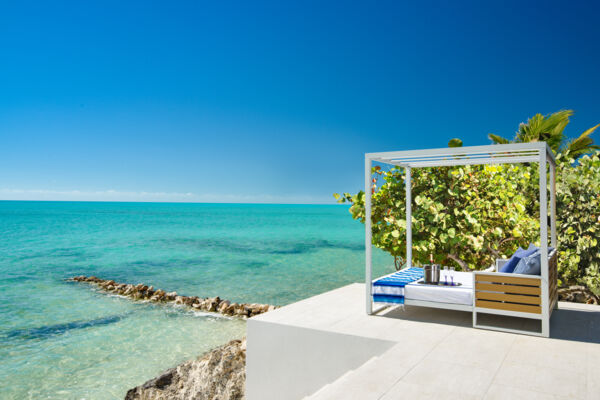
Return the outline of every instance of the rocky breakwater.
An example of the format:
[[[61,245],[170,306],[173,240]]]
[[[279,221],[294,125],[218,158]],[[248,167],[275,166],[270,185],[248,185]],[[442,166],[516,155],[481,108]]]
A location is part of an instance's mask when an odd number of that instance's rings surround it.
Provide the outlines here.
[[[160,303],[169,303],[187,306],[196,310],[208,312],[215,312],[223,315],[235,317],[247,318],[267,312],[278,307],[266,304],[257,304],[237,303],[215,297],[209,298],[201,298],[197,296],[184,296],[180,295],[175,292],[167,292],[161,289],[155,289],[151,286],[140,283],[136,285],[116,282],[113,280],[107,280],[92,276],[77,276],[70,279],[71,281],[88,283],[96,286],[100,289],[106,292],[127,297],[136,300],[142,300]]]
[[[240,400],[245,398],[245,375],[246,343],[245,339],[232,341],[225,345],[215,349],[197,359],[188,361],[174,368],[169,369],[157,377],[139,386],[129,390],[125,396],[125,400],[157,400],[161,399],[196,400]]]

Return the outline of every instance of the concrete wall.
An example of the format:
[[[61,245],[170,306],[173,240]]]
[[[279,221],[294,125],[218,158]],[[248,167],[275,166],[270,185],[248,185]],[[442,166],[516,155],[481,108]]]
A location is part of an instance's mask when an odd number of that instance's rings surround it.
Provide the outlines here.
[[[357,368],[373,357],[380,355],[393,346],[395,342],[334,333],[250,319],[247,326],[246,396],[248,400],[293,400],[300,399],[315,392],[327,384],[332,382],[349,371]]]

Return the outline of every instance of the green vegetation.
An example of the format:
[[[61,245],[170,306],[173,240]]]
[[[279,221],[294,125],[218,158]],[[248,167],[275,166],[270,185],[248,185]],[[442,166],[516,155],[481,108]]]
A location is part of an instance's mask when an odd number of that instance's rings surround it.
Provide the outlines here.
[[[487,135],[491,141],[497,144],[516,143],[545,141],[554,152],[556,154],[564,153],[575,159],[594,150],[600,149],[600,146],[594,145],[593,140],[590,136],[600,125],[599,124],[583,132],[580,136],[573,140],[568,141],[563,131],[570,121],[569,118],[574,114],[573,110],[562,110],[545,116],[538,114],[529,119],[527,123],[521,123],[514,139],[510,140],[494,134]]]
[[[413,241],[413,263],[427,263],[431,254],[436,262],[460,267],[465,270],[482,269],[492,264],[494,259],[512,254],[518,246],[527,246],[529,242],[539,242],[538,165],[516,165],[447,167],[414,169],[412,175],[413,211],[412,219]],[[567,141],[563,132],[573,111],[566,110],[545,116],[538,114],[520,126],[516,136],[512,141],[490,134],[490,140],[499,143],[546,140],[557,155],[557,228],[559,248],[559,273],[562,284],[583,284],[600,293],[600,232],[600,153],[589,136],[599,125],[586,131],[573,141]],[[373,244],[393,255],[398,269],[403,263],[406,255],[405,240],[406,228],[404,170],[398,167],[386,170],[376,165],[373,169],[373,195],[372,206]],[[350,212],[354,218],[364,223],[364,191],[354,194],[334,195],[338,201],[351,203]],[[449,147],[460,147],[463,143],[458,139],[451,139]]]
[[[574,160],[563,154],[559,155],[559,171],[557,175],[557,204],[559,263],[559,275],[564,283],[570,284],[575,283],[582,284],[590,288],[596,295],[600,295],[600,152],[596,150],[593,154],[584,156],[578,159],[576,165],[571,166]]]

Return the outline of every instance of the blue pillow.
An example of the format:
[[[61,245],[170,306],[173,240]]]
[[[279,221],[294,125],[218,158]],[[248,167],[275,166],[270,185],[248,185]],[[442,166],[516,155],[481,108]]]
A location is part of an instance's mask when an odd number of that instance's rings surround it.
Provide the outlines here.
[[[531,243],[526,251],[520,247],[517,250],[509,260],[509,261],[500,268],[499,272],[506,273],[513,273],[517,265],[521,259],[530,255],[534,253],[538,249]]]
[[[513,273],[518,274],[541,275],[541,254],[538,248],[535,252],[528,256],[523,257],[518,263],[514,269]],[[548,253],[551,253],[554,249],[551,247],[548,248]]]

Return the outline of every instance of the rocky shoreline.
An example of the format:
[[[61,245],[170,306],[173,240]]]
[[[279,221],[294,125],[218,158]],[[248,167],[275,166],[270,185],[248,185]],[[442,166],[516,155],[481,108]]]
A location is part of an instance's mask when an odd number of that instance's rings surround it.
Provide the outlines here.
[[[195,400],[243,400],[245,396],[246,339],[234,340],[195,359],[187,361],[128,391],[124,400],[160,400],[164,399]],[[209,312],[216,312],[228,316],[246,318],[276,309],[274,305],[235,303],[217,298],[202,298],[195,296],[183,296],[173,292],[168,292],[140,283],[136,285],[116,282],[95,277],[77,276],[68,280],[91,284],[106,292],[127,297],[136,300],[142,300],[160,303],[170,303],[187,306],[193,309]],[[571,286],[558,289],[559,300],[591,304],[600,304],[600,298],[583,286]]]
[[[81,282],[93,285],[106,292],[131,298],[134,300],[142,300],[159,303],[170,303],[187,306],[195,310],[209,312],[213,312],[232,317],[247,318],[267,312],[278,308],[274,305],[251,303],[253,304],[231,302],[218,297],[206,298],[201,298],[197,296],[185,296],[179,295],[175,292],[167,292],[161,289],[155,289],[151,286],[140,283],[136,285],[116,282],[113,280],[107,280],[92,276],[88,277],[83,275],[71,278],[70,281]]]
[[[125,396],[125,400],[158,400],[163,399],[192,400],[241,400],[245,398],[245,377],[246,339],[240,340],[234,340],[223,346],[217,348],[196,359],[185,362],[160,374],[157,378],[152,379],[141,385],[129,390]]]

